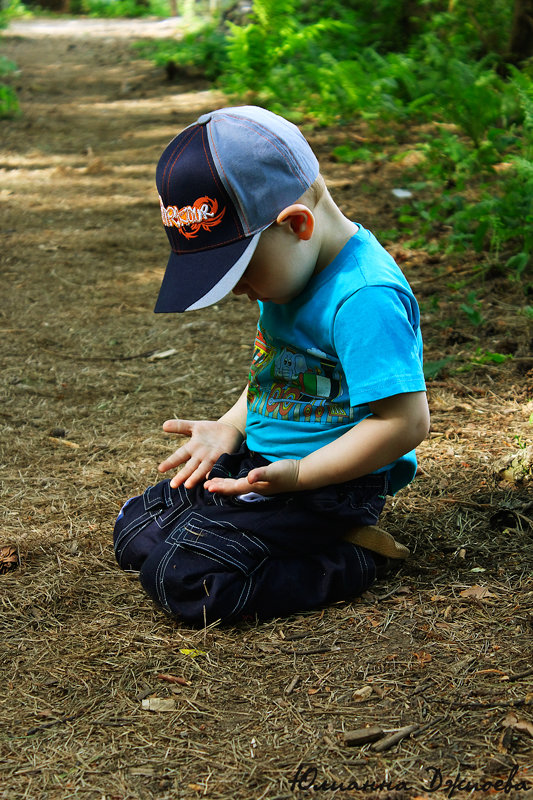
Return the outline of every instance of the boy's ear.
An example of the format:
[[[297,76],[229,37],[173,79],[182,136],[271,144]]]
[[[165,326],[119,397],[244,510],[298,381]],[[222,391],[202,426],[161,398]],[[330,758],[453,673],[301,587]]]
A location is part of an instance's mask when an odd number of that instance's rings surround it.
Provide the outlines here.
[[[281,211],[276,220],[277,224],[289,223],[291,229],[297,236],[301,240],[309,240],[313,234],[315,223],[314,215],[308,207],[302,204],[297,203],[289,206]]]

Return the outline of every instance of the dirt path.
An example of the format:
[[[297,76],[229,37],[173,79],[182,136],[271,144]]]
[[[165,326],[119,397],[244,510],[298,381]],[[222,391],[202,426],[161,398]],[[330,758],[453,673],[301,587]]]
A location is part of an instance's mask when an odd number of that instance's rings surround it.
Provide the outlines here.
[[[171,37],[179,34],[183,26],[183,19],[178,17],[163,19],[102,19],[88,18],[56,19],[52,18],[40,19],[16,20],[10,23],[8,35],[24,37],[26,39],[45,38],[77,40],[81,38],[87,41],[92,41],[96,38],[105,39],[108,43],[112,40],[127,40]]]
[[[14,81],[21,102],[22,116],[0,124],[1,275],[7,299],[0,310],[2,376],[2,542],[14,546],[22,565],[0,578],[1,610],[0,799],[182,800],[203,796],[217,800],[282,800],[310,796],[309,785],[328,800],[407,800],[450,797],[448,780],[470,781],[473,794],[457,788],[452,797],[531,799],[531,706],[532,580],[530,484],[501,482],[495,461],[528,441],[532,411],[525,317],[515,314],[520,290],[487,282],[479,289],[488,324],[479,330],[457,317],[457,296],[442,259],[397,244],[395,252],[420,296],[426,329],[427,357],[434,361],[452,355],[469,368],[430,383],[433,433],[421,448],[421,475],[412,487],[390,502],[384,524],[412,549],[412,558],[400,573],[354,602],[285,620],[195,632],[166,619],[145,597],[136,582],[116,568],[109,539],[113,521],[123,499],[157,480],[155,465],[171,447],[159,427],[168,416],[217,417],[235,400],[246,378],[256,313],[243,298],[230,297],[203,312],[180,316],[152,315],[168,251],[159,218],[152,175],[163,146],[179,129],[224,99],[197,79],[169,85],[148,62],[130,60],[130,37],[159,35],[175,22],[34,21],[14,24],[4,38],[2,52],[20,65]],[[313,132],[313,145],[324,158],[327,179],[349,212],[368,224],[376,216],[385,229],[392,218],[390,189],[399,177],[397,162],[348,167],[327,158],[333,142],[345,142],[348,129]],[[389,730],[416,723],[418,734],[383,752],[345,745],[344,733],[371,724]],[[477,349],[514,353],[516,362],[473,366],[468,361]],[[148,709],[152,698],[165,698],[172,710],[159,713]],[[317,769],[304,778],[300,763]],[[354,192],[356,170],[364,189]]]

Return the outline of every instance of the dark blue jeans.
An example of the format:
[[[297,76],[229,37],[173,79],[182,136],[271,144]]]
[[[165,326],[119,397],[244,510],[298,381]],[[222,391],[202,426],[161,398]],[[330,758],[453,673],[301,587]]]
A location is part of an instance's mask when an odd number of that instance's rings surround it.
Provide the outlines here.
[[[226,622],[249,616],[265,619],[312,609],[361,594],[374,582],[376,575],[375,557],[370,551],[342,540],[344,533],[357,526],[376,524],[386,498],[388,482],[387,474],[378,474],[316,490],[277,495],[255,502],[209,493],[200,485],[189,491],[182,486],[172,490],[167,479],[126,502],[115,524],[114,542],[117,561],[122,568],[140,571],[141,583],[150,596],[167,611],[188,624],[203,625],[219,620]],[[243,445],[238,453],[222,455],[211,471],[211,476],[242,477],[255,467],[267,463],[262,457],[252,453]]]

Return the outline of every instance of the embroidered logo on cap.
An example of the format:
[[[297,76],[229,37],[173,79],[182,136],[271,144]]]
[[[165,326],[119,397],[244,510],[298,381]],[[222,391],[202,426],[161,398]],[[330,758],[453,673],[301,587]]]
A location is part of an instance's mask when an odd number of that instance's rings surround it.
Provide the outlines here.
[[[161,197],[159,196],[160,205],[163,224],[167,227],[177,228],[180,233],[188,239],[196,238],[200,229],[208,231],[220,223],[225,213],[225,208],[218,212],[218,202],[206,196],[199,198],[191,205],[180,208],[176,206],[169,206],[165,207]]]

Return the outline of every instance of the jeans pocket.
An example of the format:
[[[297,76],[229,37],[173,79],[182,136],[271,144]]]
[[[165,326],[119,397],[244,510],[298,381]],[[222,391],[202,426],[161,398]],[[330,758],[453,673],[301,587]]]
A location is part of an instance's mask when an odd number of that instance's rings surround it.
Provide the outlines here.
[[[207,520],[193,513],[177,527],[167,541],[171,539],[182,548],[201,554],[226,568],[239,571],[246,576],[250,575],[271,555],[267,544],[249,531],[239,529],[210,520],[207,527]]]
[[[114,537],[114,544],[117,561],[122,568],[129,563],[132,552],[142,548],[141,539],[149,540],[160,537],[168,527],[174,525],[177,517],[192,506],[187,491],[182,486],[175,490],[170,490],[170,482],[166,480],[147,488],[143,494],[130,499],[123,507],[115,524]]]
[[[149,486],[142,495],[143,501],[144,509],[153,513],[157,511],[161,511],[171,506],[172,502],[170,484],[171,483],[167,480],[160,482],[154,486]]]

